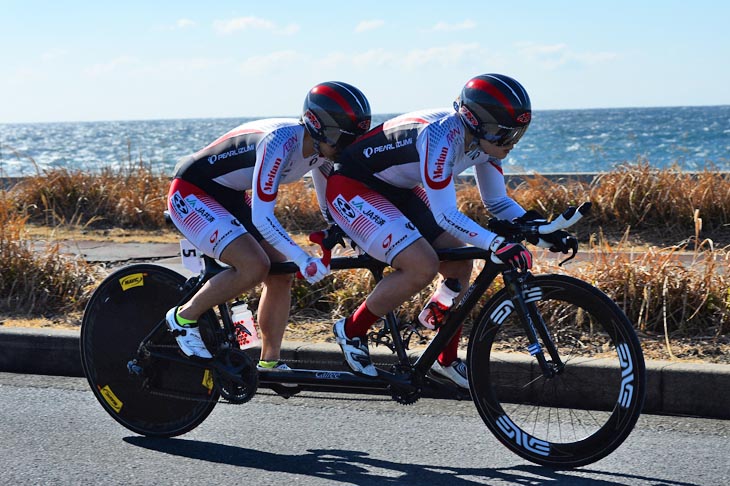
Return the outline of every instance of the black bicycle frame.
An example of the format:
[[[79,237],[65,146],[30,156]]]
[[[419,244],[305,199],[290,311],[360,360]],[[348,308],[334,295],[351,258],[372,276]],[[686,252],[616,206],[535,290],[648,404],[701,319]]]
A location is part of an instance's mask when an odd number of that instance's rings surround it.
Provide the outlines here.
[[[413,369],[410,374],[393,373],[379,369],[377,378],[360,376],[348,371],[294,369],[290,371],[271,370],[259,375],[261,384],[292,383],[319,387],[377,389],[382,390],[391,386],[403,390],[416,390],[443,348],[456,334],[462,324],[498,275],[503,273],[506,285],[515,287],[510,293],[523,323],[531,345],[538,342],[537,334],[541,335],[554,361],[560,363],[556,356],[552,356],[554,348],[542,321],[531,316],[539,316],[533,306],[532,313],[525,303],[521,291],[514,290],[520,277],[512,276],[511,271],[490,261],[490,251],[474,247],[463,247],[436,250],[440,261],[482,260],[486,264],[462,298],[447,315],[446,321],[415,363],[411,366],[395,312],[389,312],[385,317],[385,325],[392,339],[393,349],[397,356],[397,362],[405,369]],[[376,282],[380,281],[387,265],[367,255],[331,258],[330,266],[331,270],[368,269]],[[187,301],[206,281],[227,268],[210,257],[204,256],[205,268],[178,305]],[[183,360],[193,366],[210,367],[212,362],[188,360],[179,356],[147,350],[150,356],[174,361]],[[293,262],[272,263],[270,270],[271,274],[293,274],[299,270]],[[234,330],[228,311],[228,303],[218,306],[228,339],[232,339]],[[544,373],[553,370],[540,351],[536,356]],[[164,324],[163,320],[142,342],[140,350]],[[534,320],[539,322],[535,331]],[[438,389],[438,383],[433,383]]]

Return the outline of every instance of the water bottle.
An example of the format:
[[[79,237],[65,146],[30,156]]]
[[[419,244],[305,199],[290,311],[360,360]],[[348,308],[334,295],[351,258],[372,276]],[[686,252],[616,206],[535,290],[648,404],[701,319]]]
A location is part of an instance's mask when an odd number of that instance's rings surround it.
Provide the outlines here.
[[[251,310],[248,309],[247,303],[238,301],[231,306],[231,316],[234,326],[236,336],[240,349],[246,349],[258,345],[260,341],[256,328]]]
[[[447,278],[437,289],[421,312],[418,317],[419,322],[425,327],[429,329],[436,329],[443,323],[446,312],[451,309],[454,303],[454,299],[457,297],[461,290],[460,282],[454,278]]]

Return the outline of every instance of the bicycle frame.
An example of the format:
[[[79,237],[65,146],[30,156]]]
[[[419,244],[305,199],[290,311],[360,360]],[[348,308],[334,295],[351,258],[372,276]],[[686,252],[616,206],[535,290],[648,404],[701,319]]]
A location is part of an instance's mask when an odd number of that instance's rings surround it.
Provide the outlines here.
[[[394,311],[389,313],[384,318],[386,328],[391,340],[397,363],[395,371],[378,370],[378,378],[360,376],[348,371],[321,369],[296,369],[289,371],[272,370],[260,374],[260,383],[268,385],[286,383],[296,384],[306,388],[382,390],[391,389],[420,393],[424,387],[436,393],[445,392],[452,397],[455,391],[453,386],[444,384],[427,376],[429,369],[447,343],[451,340],[484,293],[500,273],[508,273],[503,266],[492,263],[489,258],[490,252],[475,246],[437,250],[438,258],[443,261],[481,260],[485,262],[484,268],[474,280],[463,297],[450,312],[445,323],[417,360],[411,364],[399,327],[399,320]],[[331,270],[364,269],[369,271],[377,282],[382,279],[386,264],[366,255],[331,258]],[[204,271],[188,283],[193,283],[179,304],[185,302],[208,280],[226,268],[212,258],[204,257]],[[145,344],[165,325],[161,322],[143,341],[140,347],[153,358],[184,362],[203,368],[217,366],[209,361],[193,361],[175,354],[145,349]],[[224,331],[228,339],[232,339],[234,330],[226,302],[218,306]],[[293,262],[272,263],[270,272],[274,274],[294,274],[298,269]],[[469,398],[467,393],[460,398]],[[523,299],[518,293],[518,301]]]

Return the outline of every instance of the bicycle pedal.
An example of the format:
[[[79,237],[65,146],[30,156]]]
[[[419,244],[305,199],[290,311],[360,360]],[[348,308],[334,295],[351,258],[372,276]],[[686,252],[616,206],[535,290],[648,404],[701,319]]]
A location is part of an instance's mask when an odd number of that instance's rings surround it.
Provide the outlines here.
[[[298,386],[285,386],[281,384],[271,384],[268,385],[270,389],[283,398],[287,399],[301,392],[301,388]]]

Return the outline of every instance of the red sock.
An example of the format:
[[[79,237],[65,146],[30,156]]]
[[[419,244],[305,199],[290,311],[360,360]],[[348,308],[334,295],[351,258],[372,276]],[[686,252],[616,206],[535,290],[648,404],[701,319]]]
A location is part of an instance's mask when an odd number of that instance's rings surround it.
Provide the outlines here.
[[[367,307],[366,303],[364,301],[359,308],[353,313],[353,315],[346,319],[345,326],[345,333],[349,338],[360,337],[365,337],[370,328],[380,317],[371,312]]]
[[[461,334],[462,329],[460,326],[456,334],[446,346],[441,353],[438,358],[439,363],[445,366],[450,365],[457,357],[459,341]]]

